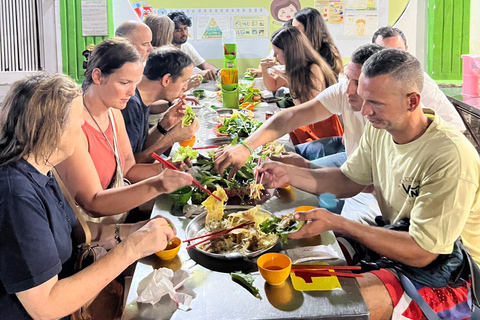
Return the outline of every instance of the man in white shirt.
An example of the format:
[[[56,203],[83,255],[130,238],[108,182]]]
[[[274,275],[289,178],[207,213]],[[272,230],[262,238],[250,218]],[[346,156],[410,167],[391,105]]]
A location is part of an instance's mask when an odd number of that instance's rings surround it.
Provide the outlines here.
[[[174,46],[178,48],[183,52],[187,54],[192,60],[194,62],[194,66],[202,70],[198,73],[202,75],[204,79],[209,80],[215,80],[218,68],[204,60],[192,45],[187,42],[188,38],[188,29],[192,24],[191,20],[182,12],[172,12],[167,15],[175,24],[175,29],[173,34],[173,38],[172,42]]]
[[[423,106],[432,109],[446,121],[463,133],[466,128],[461,118],[453,105],[448,100],[446,96],[440,90],[434,80],[429,77],[427,73],[424,73],[424,81],[423,88],[421,93]],[[400,29],[389,26],[378,29],[372,37],[372,42],[389,48],[394,48],[406,51],[408,51],[407,41],[405,35]]]

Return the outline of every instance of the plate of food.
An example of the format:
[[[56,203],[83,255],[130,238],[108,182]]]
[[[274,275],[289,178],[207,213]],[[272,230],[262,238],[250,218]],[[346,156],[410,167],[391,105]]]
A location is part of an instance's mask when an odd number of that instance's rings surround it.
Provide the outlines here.
[[[220,133],[218,130],[219,128],[223,126],[223,124],[221,123],[213,127],[213,131],[217,137],[227,137],[230,135],[225,133]],[[226,116],[225,119],[227,118]]]
[[[243,206],[224,206],[217,200],[220,211],[212,214],[222,218],[216,219],[211,217],[212,213],[207,210],[196,217],[187,225],[186,232],[186,238],[194,238],[217,231],[219,232],[245,223],[244,227],[234,229],[222,235],[200,244],[193,247],[198,251],[209,256],[220,259],[234,259],[244,257],[250,258],[258,256],[274,247],[280,238],[274,234],[266,234],[261,231],[259,225],[263,222],[274,218],[273,214],[258,207]],[[190,242],[190,244],[202,241],[202,239],[197,239]]]
[[[229,118],[225,118],[223,122],[219,125],[215,126],[213,130],[216,135],[219,136],[243,137],[247,137],[251,135],[256,129],[262,125],[262,122],[252,118],[247,114],[242,113],[234,110],[232,116]]]

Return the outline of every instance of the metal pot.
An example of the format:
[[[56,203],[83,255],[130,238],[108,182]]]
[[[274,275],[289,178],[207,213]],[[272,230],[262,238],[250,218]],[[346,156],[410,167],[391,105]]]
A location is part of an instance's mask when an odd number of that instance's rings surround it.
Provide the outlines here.
[[[205,219],[208,212],[205,211],[193,219],[187,226],[185,231],[187,239],[191,238],[196,237],[201,230],[205,227]],[[213,253],[207,252],[197,247],[193,247],[198,251],[206,255],[217,258],[222,259],[232,259],[241,258],[245,256],[237,252],[222,254]],[[231,213],[248,210],[252,208],[251,206],[233,205],[226,205],[224,212],[224,217]],[[245,257],[249,258],[256,257],[269,250],[277,243],[275,242],[270,246],[266,248],[253,252],[246,254]],[[275,218],[273,214],[267,211],[260,208],[257,214],[265,214]]]

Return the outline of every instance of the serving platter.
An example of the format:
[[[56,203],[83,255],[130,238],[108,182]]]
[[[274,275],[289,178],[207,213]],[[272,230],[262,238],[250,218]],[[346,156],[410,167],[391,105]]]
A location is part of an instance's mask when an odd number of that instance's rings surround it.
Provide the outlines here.
[[[195,246],[194,249],[204,254],[215,258],[222,259],[235,259],[244,257],[251,258],[258,256],[269,250],[275,246],[278,241],[278,238],[277,241],[271,245],[263,249],[256,251],[243,255],[237,252],[224,254],[211,253],[203,250]],[[187,226],[185,230],[186,236],[187,239],[192,238],[198,236],[199,232],[205,227],[205,220],[207,213],[205,209],[205,212],[201,213],[192,220]],[[224,212],[224,217],[231,213],[248,210],[254,207],[251,206],[239,205],[226,205]],[[275,217],[273,214],[267,211],[260,208],[256,214],[263,214],[269,217]],[[192,241],[193,244],[196,241],[200,241],[201,239]]]

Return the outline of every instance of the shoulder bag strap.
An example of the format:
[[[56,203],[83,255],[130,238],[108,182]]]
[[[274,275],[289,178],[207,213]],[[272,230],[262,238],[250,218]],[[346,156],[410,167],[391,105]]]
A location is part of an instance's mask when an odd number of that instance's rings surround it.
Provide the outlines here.
[[[433,310],[427,303],[424,299],[418,292],[413,284],[410,279],[409,279],[399,271],[397,269],[397,273],[399,277],[403,287],[408,296],[417,303],[420,308],[428,320],[440,320],[439,316]]]
[[[480,281],[480,269],[478,265],[476,263],[463,245],[462,246],[462,250],[464,257],[464,259],[467,259],[468,265],[470,269],[471,283],[472,301],[479,309],[480,305],[479,301],[480,295],[480,284],[477,282]]]
[[[122,169],[120,157],[118,147],[117,136],[116,127],[114,119],[114,115],[109,108],[109,119],[112,127],[113,137],[114,146],[113,147],[113,151],[115,155],[117,167],[117,173],[121,178],[123,181],[123,169]]]
[[[72,208],[84,232],[85,236],[85,244],[86,246],[90,246],[91,242],[91,232],[85,220],[82,216],[80,211],[75,201],[64,184],[60,176],[54,166],[52,170],[63,194]]]

